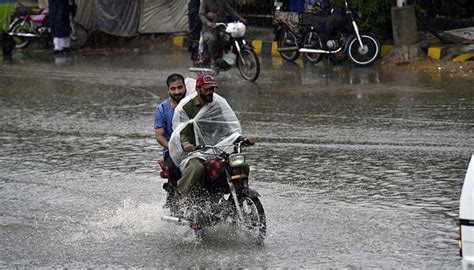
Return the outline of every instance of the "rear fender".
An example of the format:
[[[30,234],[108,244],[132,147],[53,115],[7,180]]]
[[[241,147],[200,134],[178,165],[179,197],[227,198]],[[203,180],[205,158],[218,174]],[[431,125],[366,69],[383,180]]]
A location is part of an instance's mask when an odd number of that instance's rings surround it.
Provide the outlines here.
[[[280,36],[280,34],[284,32],[287,28],[288,29],[290,28],[286,25],[281,23],[277,25],[274,29],[274,41],[277,41],[279,36]]]

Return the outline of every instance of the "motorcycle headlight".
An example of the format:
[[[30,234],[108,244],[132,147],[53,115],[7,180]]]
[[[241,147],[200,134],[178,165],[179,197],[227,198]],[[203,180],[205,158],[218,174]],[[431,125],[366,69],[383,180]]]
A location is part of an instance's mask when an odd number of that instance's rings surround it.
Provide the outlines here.
[[[245,158],[244,155],[240,154],[233,154],[229,156],[229,163],[230,167],[238,167],[242,166],[245,162]]]

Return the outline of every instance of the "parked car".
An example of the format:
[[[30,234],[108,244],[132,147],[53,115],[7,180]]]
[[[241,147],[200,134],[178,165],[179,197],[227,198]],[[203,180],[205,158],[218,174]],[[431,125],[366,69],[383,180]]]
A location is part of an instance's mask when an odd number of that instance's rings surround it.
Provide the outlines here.
[[[474,155],[472,155],[467,171],[464,182],[460,199],[459,229],[459,236],[460,256],[462,257],[464,269],[474,269]]]

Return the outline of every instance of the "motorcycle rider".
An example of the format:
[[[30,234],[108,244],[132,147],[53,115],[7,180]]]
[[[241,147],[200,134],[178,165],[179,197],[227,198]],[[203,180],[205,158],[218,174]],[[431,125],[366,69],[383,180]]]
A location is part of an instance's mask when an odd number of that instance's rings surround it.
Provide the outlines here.
[[[240,135],[241,131],[240,125],[237,118],[225,99],[214,93],[217,88],[217,84],[211,75],[200,75],[196,81],[196,94],[182,101],[177,107],[173,121],[174,131],[169,145],[170,153],[176,164],[179,164],[181,171],[181,177],[178,181],[177,186],[177,191],[182,203],[188,204],[189,196],[194,187],[198,186],[205,172],[204,164],[206,160],[203,156],[189,154],[196,150],[196,146],[204,144],[209,145],[228,145],[237,140],[244,140],[247,144],[251,145],[255,143],[254,138],[247,138]],[[247,176],[249,172],[248,165],[244,165],[244,172]]]
[[[170,157],[168,149],[168,143],[172,133],[172,121],[175,109],[178,104],[185,96],[187,91],[184,77],[180,74],[174,73],[167,77],[166,82],[169,97],[159,104],[155,110],[154,117],[155,139],[163,148],[163,159],[168,168],[168,182],[163,186],[165,190],[167,190],[168,195],[166,200],[165,207],[171,207],[174,196],[173,190],[175,189],[177,181],[181,176],[179,169]]]
[[[201,33],[203,42],[207,47],[207,51],[210,55],[211,68],[216,68],[216,60],[221,58],[222,50],[220,43],[220,39],[218,30],[216,28],[216,22],[220,22],[227,23],[227,17],[230,16],[246,24],[247,24],[247,20],[238,14],[229,4],[226,0],[201,0],[201,4],[199,10],[199,16],[202,22],[202,31]]]

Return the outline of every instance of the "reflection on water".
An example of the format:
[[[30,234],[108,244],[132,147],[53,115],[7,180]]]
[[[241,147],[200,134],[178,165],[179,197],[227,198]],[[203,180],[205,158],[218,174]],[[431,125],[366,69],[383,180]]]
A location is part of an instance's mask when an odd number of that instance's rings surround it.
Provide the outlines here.
[[[301,73],[302,79],[302,84],[306,84],[329,83],[357,85],[378,84],[380,81],[379,67],[356,68],[352,65],[344,65],[340,64],[336,65],[326,62],[315,65],[308,62],[305,63]]]
[[[154,108],[166,95],[164,80],[169,73],[178,71],[191,76],[180,63],[186,62],[186,55],[139,54],[127,58],[123,55],[75,57],[73,64],[57,66],[47,61],[0,68],[0,145],[0,202],[2,206],[0,242],[7,251],[0,261],[2,267],[28,266],[111,267],[197,267],[219,266],[266,267],[399,268],[456,268],[460,266],[455,239],[459,196],[465,171],[474,147],[474,106],[471,81],[433,81],[424,73],[395,73],[376,66],[363,69],[347,65],[287,65],[279,69],[264,61],[261,78],[255,85],[242,80],[235,69],[218,76],[219,91],[237,112],[245,132],[257,136],[258,144],[247,151],[252,173],[252,185],[261,193],[268,220],[268,238],[264,248],[252,246],[228,228],[218,227],[207,232],[205,240],[198,245],[189,229],[173,227],[160,221],[164,196],[156,165],[160,150],[153,137],[152,118]]]

